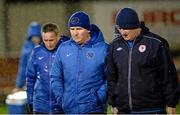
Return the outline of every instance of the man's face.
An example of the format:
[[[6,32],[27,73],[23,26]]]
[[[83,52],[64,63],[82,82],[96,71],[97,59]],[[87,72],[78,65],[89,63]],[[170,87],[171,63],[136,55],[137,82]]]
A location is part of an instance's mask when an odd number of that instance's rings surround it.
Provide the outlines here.
[[[141,30],[139,28],[133,29],[122,29],[120,28],[118,29],[120,33],[124,39],[124,40],[128,41],[129,40],[133,40],[139,35]]]
[[[43,31],[42,38],[43,36],[43,41],[45,45],[45,47],[49,50],[53,50],[56,46],[57,42],[58,44],[59,36],[54,32],[48,32],[44,33]]]
[[[90,39],[90,33],[89,35],[90,31],[81,27],[70,27],[70,32],[71,36],[75,42],[77,42],[79,44],[83,44]]]
[[[41,38],[37,36],[33,36],[32,39],[31,39],[35,46],[38,45],[39,45],[40,41],[41,43]]]

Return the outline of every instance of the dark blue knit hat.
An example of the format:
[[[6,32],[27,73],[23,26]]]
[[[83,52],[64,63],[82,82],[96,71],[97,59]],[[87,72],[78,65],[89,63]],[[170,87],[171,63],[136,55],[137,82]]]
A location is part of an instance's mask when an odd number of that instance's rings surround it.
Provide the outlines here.
[[[84,28],[88,30],[90,30],[90,23],[89,16],[85,13],[81,11],[77,11],[79,12],[75,12],[74,15],[73,13],[69,19],[68,23],[68,27],[72,27],[79,26]]]
[[[140,27],[140,24],[138,16],[136,12],[137,11],[132,10],[134,9],[128,8],[124,8],[120,11],[119,11],[116,17],[116,26],[117,24],[119,28],[128,29],[134,29]]]

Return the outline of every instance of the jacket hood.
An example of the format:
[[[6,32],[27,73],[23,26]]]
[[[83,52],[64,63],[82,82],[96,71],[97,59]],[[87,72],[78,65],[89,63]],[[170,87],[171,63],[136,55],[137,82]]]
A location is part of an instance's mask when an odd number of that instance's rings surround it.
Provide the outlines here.
[[[89,45],[87,44],[94,44],[98,42],[104,41],[104,37],[102,32],[101,31],[96,25],[92,24],[91,25],[90,33],[91,39],[85,43],[85,44]]]
[[[41,27],[40,23],[36,22],[32,22],[29,26],[28,28],[27,39],[29,42],[31,40],[33,36],[37,36],[42,39],[41,32]]]
[[[149,32],[149,28],[144,25],[146,24],[142,21],[141,23],[140,21],[140,28],[143,30],[141,32],[142,34],[147,33]]]

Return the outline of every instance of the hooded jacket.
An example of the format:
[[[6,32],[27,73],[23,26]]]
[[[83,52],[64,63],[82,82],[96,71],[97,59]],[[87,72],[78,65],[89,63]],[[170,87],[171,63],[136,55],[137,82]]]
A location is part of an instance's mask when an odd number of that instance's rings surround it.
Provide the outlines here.
[[[107,77],[105,73],[106,71],[106,58],[108,46],[104,41],[104,38],[102,33],[98,27],[94,25],[91,25],[91,37],[89,41],[87,42],[82,46],[81,46],[71,39],[71,40],[64,43],[60,46],[57,52],[53,67],[51,71],[52,85],[53,92],[54,92],[59,104],[62,104],[62,107],[65,113],[70,114],[94,113],[105,113],[106,109],[106,101],[107,81]]]
[[[63,112],[61,106],[58,105],[52,92],[49,73],[53,63],[57,49],[62,42],[69,40],[69,38],[64,36],[62,36],[55,48],[52,50],[48,50],[43,43],[39,46],[35,48],[32,52],[32,54],[28,63],[26,74],[27,80],[27,90],[28,104],[32,104],[33,106],[33,111],[39,112],[42,113],[61,113]]]
[[[146,113],[156,111],[164,110],[166,107],[166,105],[170,107],[175,107],[178,102],[178,97],[177,93],[178,89],[178,79],[176,70],[174,64],[170,55],[168,46],[167,41],[155,34],[151,33],[147,27],[141,26],[142,31],[140,35],[134,40],[132,48],[127,43],[122,37],[121,35],[118,35],[116,39],[110,44],[108,59],[108,67],[109,71],[108,84],[108,100],[109,104],[115,107],[119,107],[119,111],[123,111],[129,113],[143,112]]]
[[[18,72],[17,76],[16,85],[18,88],[22,88],[25,84],[25,74],[26,68],[28,61],[29,58],[32,50],[34,47],[34,43],[33,45],[32,38],[33,36],[37,36],[41,39],[42,39],[41,36],[41,26],[40,24],[36,22],[33,22],[29,25],[27,35],[27,39],[24,43],[21,53],[19,64]]]

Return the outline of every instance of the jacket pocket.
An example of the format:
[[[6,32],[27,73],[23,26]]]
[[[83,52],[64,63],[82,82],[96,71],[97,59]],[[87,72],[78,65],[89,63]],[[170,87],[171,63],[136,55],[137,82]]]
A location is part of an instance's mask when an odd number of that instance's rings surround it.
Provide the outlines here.
[[[95,103],[98,101],[98,97],[95,89],[94,88],[90,88],[92,89],[88,92],[83,92],[83,93],[79,95],[78,99],[78,103],[86,103],[90,102]]]

